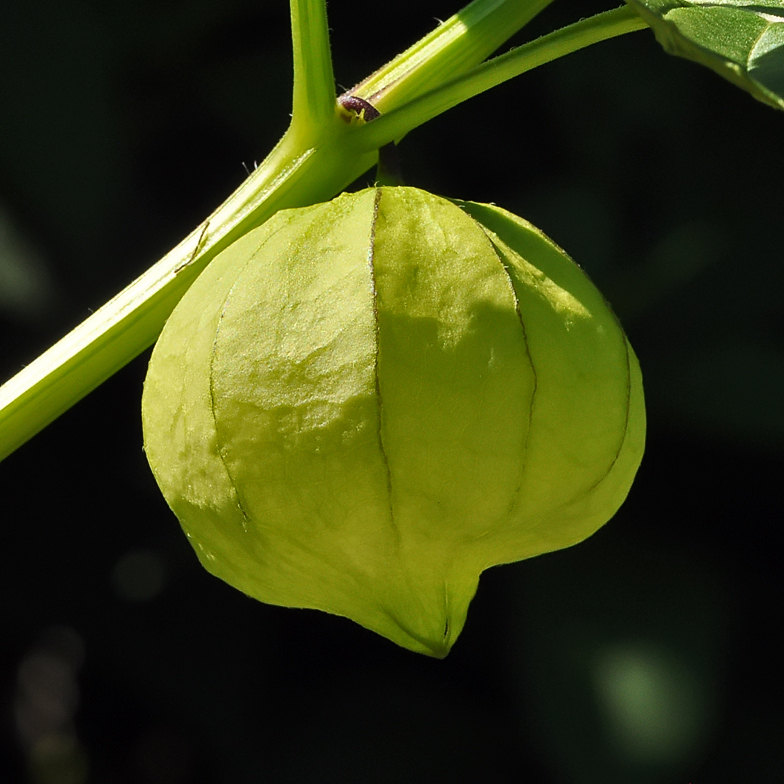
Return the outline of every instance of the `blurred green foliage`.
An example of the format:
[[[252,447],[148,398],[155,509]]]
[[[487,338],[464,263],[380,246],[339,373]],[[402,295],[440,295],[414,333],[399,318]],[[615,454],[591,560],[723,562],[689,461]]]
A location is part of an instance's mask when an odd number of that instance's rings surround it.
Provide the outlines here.
[[[532,220],[570,252],[599,284],[626,325],[645,374],[650,416],[648,453],[626,506],[600,533],[577,548],[486,573],[462,638],[444,663],[417,657],[341,619],[255,604],[203,572],[155,487],[141,450],[139,399],[146,358],[139,359],[0,465],[5,560],[2,577],[0,780],[40,784],[167,783],[520,781],[551,784],[779,783],[784,777],[780,748],[784,727],[776,619],[780,617],[781,477],[784,460],[784,269],[781,233],[784,118],[697,65],[665,56],[648,33],[636,33],[555,62],[463,105],[410,135],[399,147],[407,182],[445,195],[497,203]],[[34,0],[4,8],[0,32],[0,361],[7,378],[163,254],[225,197],[277,140],[287,126],[291,77],[286,2],[240,0],[110,4]],[[346,88],[460,7],[456,2],[399,2],[381,22],[375,6],[336,0],[329,5],[338,81]],[[519,40],[604,7],[600,3],[559,0]]]

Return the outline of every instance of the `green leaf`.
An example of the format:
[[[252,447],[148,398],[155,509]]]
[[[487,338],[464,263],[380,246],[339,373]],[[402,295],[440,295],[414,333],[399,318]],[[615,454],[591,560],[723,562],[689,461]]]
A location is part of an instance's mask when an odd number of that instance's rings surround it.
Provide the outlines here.
[[[626,0],[652,27],[659,42],[668,53],[687,58],[709,67],[730,81],[751,93],[754,97],[775,108],[784,109],[784,0],[658,0]]]

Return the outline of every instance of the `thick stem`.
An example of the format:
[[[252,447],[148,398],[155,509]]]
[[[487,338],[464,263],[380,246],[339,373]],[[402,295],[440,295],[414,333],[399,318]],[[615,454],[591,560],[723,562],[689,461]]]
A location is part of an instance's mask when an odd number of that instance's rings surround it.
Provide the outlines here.
[[[235,240],[282,209],[310,204],[328,199],[374,165],[378,155],[350,150],[349,156],[339,135],[315,148],[302,150],[292,142],[293,136],[288,133],[270,156],[229,199],[177,246],[140,277],[0,388],[0,461],[12,452],[154,342],[173,308],[208,262]]]
[[[474,0],[425,37],[348,92],[367,100],[383,113],[401,106],[480,63],[549,5],[554,0]]]

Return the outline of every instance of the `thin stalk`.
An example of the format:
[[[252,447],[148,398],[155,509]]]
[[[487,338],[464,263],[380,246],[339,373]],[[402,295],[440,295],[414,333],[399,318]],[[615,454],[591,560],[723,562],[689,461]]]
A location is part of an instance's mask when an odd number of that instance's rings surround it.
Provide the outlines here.
[[[399,139],[411,130],[463,102],[514,77],[566,55],[607,39],[647,28],[646,22],[627,5],[577,22],[492,59],[414,99],[399,108],[384,114],[372,123],[359,129],[362,147],[376,149]]]
[[[329,39],[329,31],[324,0],[290,0],[293,53],[293,86],[292,127],[306,145],[318,136],[324,126],[329,126],[335,115],[335,85]]]

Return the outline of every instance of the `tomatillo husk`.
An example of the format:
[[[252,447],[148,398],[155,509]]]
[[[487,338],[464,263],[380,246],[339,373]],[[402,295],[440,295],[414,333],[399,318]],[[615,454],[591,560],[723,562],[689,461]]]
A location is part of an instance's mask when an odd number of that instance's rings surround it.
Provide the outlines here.
[[[328,203],[280,212],[216,257],[173,311],[152,354],[143,397],[144,446],[158,484],[207,570],[250,596],[271,604],[318,609],[347,617],[411,650],[443,658],[459,635],[482,570],[572,545],[592,534],[614,514],[628,493],[644,449],[645,415],[639,364],[616,317],[584,272],[537,228],[496,206],[447,200],[411,187],[380,187],[340,196]]]

